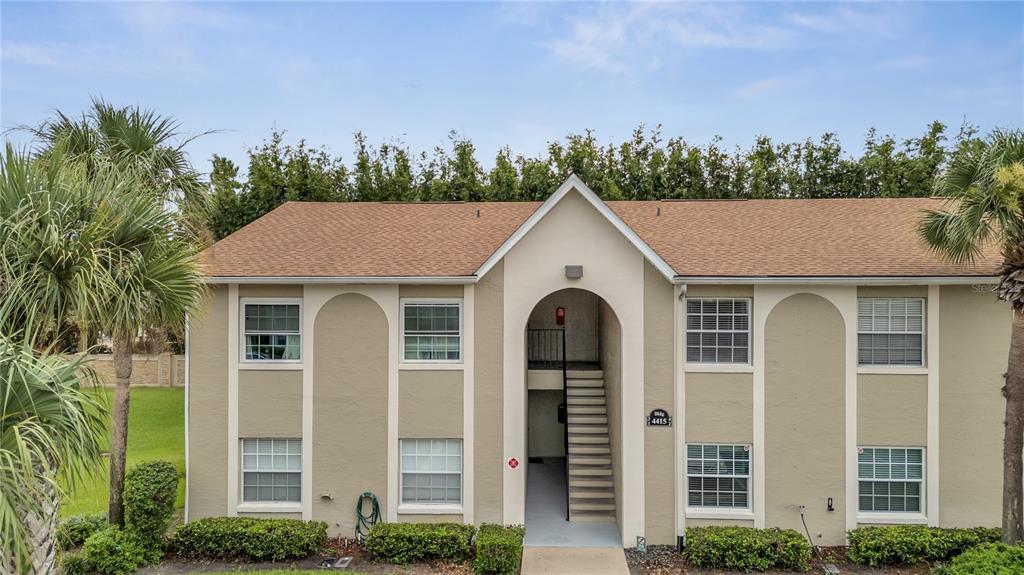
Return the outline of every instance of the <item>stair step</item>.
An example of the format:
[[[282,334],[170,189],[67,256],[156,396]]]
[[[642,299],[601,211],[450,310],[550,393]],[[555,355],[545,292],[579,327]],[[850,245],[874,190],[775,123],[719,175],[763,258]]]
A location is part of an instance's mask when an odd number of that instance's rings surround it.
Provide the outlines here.
[[[599,503],[589,502],[585,503],[579,502],[570,502],[570,511],[606,511],[615,512],[615,503]]]
[[[607,425],[608,419],[606,415],[585,415],[569,414],[568,419],[568,423],[571,431],[574,424],[590,424]]]
[[[598,489],[603,488],[612,489],[614,486],[613,481],[604,479],[570,479],[569,482],[570,490],[577,488],[587,488]]]
[[[597,414],[604,415],[608,412],[606,406],[602,405],[569,405],[567,408],[567,413],[571,415],[578,414]]]
[[[578,434],[582,434],[593,435],[595,434],[608,435],[608,429],[607,424],[590,424],[570,423],[568,430],[570,436]]]
[[[614,491],[610,489],[570,489],[570,501],[577,500],[581,502],[585,502],[594,501],[598,502],[609,499],[614,500]]]
[[[611,457],[591,456],[579,456],[571,454],[568,456],[569,465],[573,466],[578,465],[611,465]]]
[[[590,396],[603,398],[605,394],[603,388],[573,387],[571,386],[565,391],[570,399],[574,397],[586,397]]]
[[[569,477],[612,477],[612,471],[611,467],[585,466],[572,467],[572,465],[569,470]]]
[[[566,373],[568,379],[603,379],[603,370],[568,370]]]
[[[566,382],[566,388],[597,388],[604,389],[604,381],[601,379],[568,379]]]
[[[602,446],[582,446],[570,444],[568,451],[569,455],[610,455],[610,447],[606,445]]]
[[[588,405],[596,405],[605,406],[606,401],[604,396],[569,396],[567,399],[569,407],[575,406]]]
[[[614,523],[616,519],[615,514],[607,512],[576,512],[570,511],[570,522],[582,523],[586,522],[593,523]]]
[[[569,435],[568,442],[570,445],[577,444],[609,444],[609,439],[606,434],[593,434],[587,435],[571,433]]]

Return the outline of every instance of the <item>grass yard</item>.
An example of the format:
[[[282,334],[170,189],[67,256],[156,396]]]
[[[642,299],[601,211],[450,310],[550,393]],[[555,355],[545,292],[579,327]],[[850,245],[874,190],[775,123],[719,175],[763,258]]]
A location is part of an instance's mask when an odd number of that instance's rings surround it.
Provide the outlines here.
[[[167,460],[176,466],[183,475],[179,485],[177,505],[180,509],[184,502],[184,388],[132,388],[129,420],[127,468],[143,461],[159,459]],[[82,514],[105,513],[107,509],[108,493],[109,462],[105,462],[99,472],[93,477],[85,478],[68,496],[62,504],[61,513],[64,517]],[[107,396],[108,403],[112,401],[113,389],[97,390]]]

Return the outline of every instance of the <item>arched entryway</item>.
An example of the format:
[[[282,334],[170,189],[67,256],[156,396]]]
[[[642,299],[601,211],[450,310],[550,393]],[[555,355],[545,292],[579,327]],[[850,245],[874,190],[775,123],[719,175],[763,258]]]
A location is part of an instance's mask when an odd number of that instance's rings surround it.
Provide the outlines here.
[[[620,540],[621,465],[622,329],[618,318],[608,303],[595,293],[584,289],[568,288],[556,291],[541,299],[530,313],[525,336],[527,396],[526,400],[527,478],[526,524],[528,545],[618,545]]]

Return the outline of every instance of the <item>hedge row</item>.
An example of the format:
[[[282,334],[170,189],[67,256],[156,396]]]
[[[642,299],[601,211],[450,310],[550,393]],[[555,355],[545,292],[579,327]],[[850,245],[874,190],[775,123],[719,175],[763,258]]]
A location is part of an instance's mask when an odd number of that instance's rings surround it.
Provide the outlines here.
[[[766,571],[774,569],[805,571],[809,569],[812,549],[810,543],[797,531],[774,528],[762,529],[745,527],[715,526],[689,528],[685,529],[685,545],[683,553],[687,560],[700,567],[741,571]]]
[[[933,571],[933,575],[1019,575],[1024,573],[1024,547],[1015,547],[1002,544],[987,544],[968,550],[953,559],[949,564],[937,567]]]
[[[476,530],[475,526],[453,523],[379,523],[372,528],[363,542],[363,547],[375,560],[389,563],[406,564],[411,562],[428,560],[465,561],[471,557],[472,549],[471,542]]]
[[[995,528],[978,528],[956,529],[909,525],[907,526],[877,526],[857,528],[849,532],[849,543],[848,558],[855,563],[869,566],[908,565],[947,560],[982,544],[999,542],[1001,531]]]
[[[305,521],[294,519],[262,519],[242,517],[218,517],[201,519],[179,526],[172,541],[172,546],[179,555],[196,558],[215,559],[247,559],[257,561],[292,559],[304,558],[318,551],[326,541],[327,523],[318,521]]]
[[[475,543],[476,553],[474,561],[474,571],[479,574],[487,574],[508,575],[518,573],[522,555],[525,530],[522,526],[506,526],[486,524],[480,527]]]

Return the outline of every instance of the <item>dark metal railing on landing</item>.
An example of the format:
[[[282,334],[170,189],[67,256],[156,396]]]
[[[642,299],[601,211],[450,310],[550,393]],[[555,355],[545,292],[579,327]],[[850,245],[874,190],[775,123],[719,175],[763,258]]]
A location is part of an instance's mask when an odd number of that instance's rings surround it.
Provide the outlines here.
[[[556,329],[527,329],[527,344],[528,366],[540,369],[560,369],[562,373],[562,403],[559,407],[559,419],[563,426],[564,453],[566,454],[565,487],[566,513],[566,521],[570,521],[570,505],[568,457],[569,444],[568,431],[567,372],[567,364],[565,352],[566,346],[566,331],[564,327]]]

